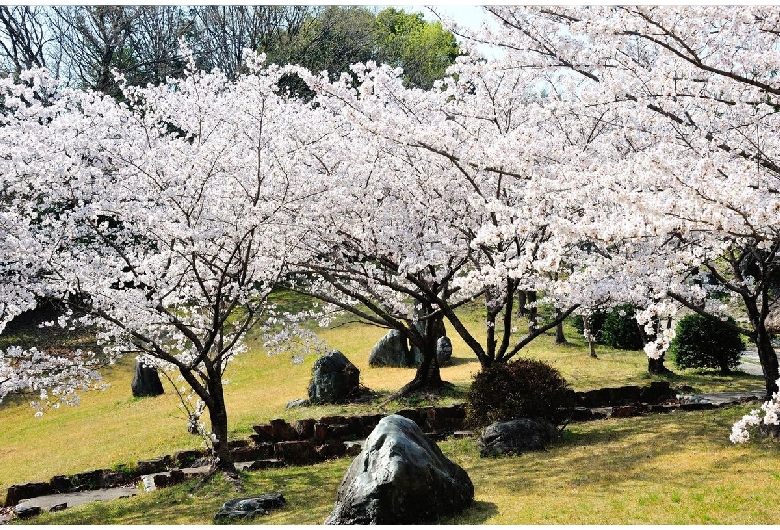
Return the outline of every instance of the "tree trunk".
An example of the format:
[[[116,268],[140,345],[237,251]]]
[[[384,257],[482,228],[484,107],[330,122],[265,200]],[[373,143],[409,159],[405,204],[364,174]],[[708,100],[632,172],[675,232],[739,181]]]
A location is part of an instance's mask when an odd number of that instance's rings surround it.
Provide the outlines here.
[[[770,336],[766,331],[765,327],[762,324],[757,331],[756,343],[759,357],[764,374],[766,391],[766,400],[772,399],[773,394],[779,391],[777,381],[780,377],[780,370],[776,353],[772,345]]]
[[[584,334],[588,343],[589,350],[589,354],[591,358],[598,358],[596,354],[596,344],[595,335],[592,329],[592,314],[587,314],[583,316],[584,328]]]
[[[564,334],[563,327],[563,320],[556,325],[556,333],[555,344],[566,344],[567,342]],[[560,318],[560,309],[556,308],[555,311],[556,319]]]
[[[765,380],[766,396],[766,400],[771,400],[773,395],[778,391],[778,386],[777,382],[780,377],[780,368],[778,364],[777,356],[771,341],[771,337],[766,328],[766,318],[768,315],[769,297],[767,289],[760,294],[760,298],[761,309],[759,309],[759,301],[752,297],[743,296],[749,320],[755,332],[755,340]]]
[[[216,437],[216,442],[212,437],[212,445],[214,460],[214,467],[219,470],[224,471],[235,471],[233,459],[229,449],[228,438],[228,427],[227,414],[221,382],[210,382],[209,387],[210,396],[209,413],[212,435]]]
[[[528,325],[529,333],[533,333],[537,327],[537,323],[538,309],[536,305],[537,295],[535,291],[527,291],[527,300],[530,307],[528,307]]]
[[[663,353],[659,358],[655,359],[648,357],[648,372],[653,375],[668,375],[672,373],[664,364],[665,356]]]
[[[442,387],[443,383],[438,362],[436,348],[438,338],[443,335],[444,328],[442,318],[436,319],[425,319],[423,329],[422,360],[418,366],[414,379],[405,385],[396,395],[403,396],[415,391],[425,389],[438,389]]]
[[[525,290],[520,289],[517,296],[518,300],[518,306],[517,315],[520,317],[524,317],[527,312],[526,302],[527,304],[527,294]]]

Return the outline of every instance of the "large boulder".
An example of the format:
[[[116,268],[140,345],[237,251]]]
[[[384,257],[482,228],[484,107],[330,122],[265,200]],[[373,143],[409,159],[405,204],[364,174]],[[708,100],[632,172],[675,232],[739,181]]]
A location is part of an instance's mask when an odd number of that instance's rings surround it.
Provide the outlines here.
[[[162,395],[164,392],[157,370],[153,367],[147,366],[140,361],[136,359],[134,376],[131,385],[132,395],[135,397],[144,397]]]
[[[479,441],[481,456],[495,456],[507,454],[517,454],[529,451],[544,450],[549,443],[559,437],[559,431],[550,423],[543,420],[535,420],[520,418],[505,422],[498,422],[490,425],[483,432]]]
[[[308,390],[309,401],[313,403],[337,403],[342,402],[359,393],[359,369],[353,364],[340,352],[336,350],[332,350],[316,360],[314,364],[312,378]]]
[[[373,367],[387,366],[388,367],[409,367],[414,366],[414,359],[408,347],[406,339],[400,331],[394,329],[389,331],[386,335],[379,340],[372,350],[369,356],[369,365]]]
[[[414,421],[398,415],[391,415],[382,419],[366,440],[360,453],[349,467],[339,487],[334,508],[325,524],[413,524],[435,521],[441,517],[458,513],[471,504],[474,494],[473,484],[464,470],[444,456],[436,444],[426,437]]]

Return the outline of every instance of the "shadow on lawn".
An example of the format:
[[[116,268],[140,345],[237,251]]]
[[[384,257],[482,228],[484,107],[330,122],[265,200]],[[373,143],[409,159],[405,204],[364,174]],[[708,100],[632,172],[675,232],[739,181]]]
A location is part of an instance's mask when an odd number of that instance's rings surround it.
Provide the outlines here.
[[[750,464],[752,457],[739,448],[735,449],[728,437],[733,423],[745,413],[744,407],[708,411],[684,412],[573,425],[567,428],[562,439],[543,453],[527,453],[517,456],[474,460],[467,470],[472,478],[479,477],[492,483],[499,481],[505,489],[519,493],[539,491],[552,484],[562,488],[593,488],[597,490],[630,487],[643,483],[656,483],[660,480],[669,485],[684,488],[694,484],[707,484],[716,475],[733,474]],[[759,450],[772,451],[777,446]]]

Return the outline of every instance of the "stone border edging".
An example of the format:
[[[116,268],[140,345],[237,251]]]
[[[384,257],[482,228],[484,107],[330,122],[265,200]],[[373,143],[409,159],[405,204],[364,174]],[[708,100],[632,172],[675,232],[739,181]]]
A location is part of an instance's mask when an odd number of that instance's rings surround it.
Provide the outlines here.
[[[291,424],[282,419],[273,419],[267,424],[253,426],[255,433],[248,439],[229,441],[234,461],[246,463],[244,469],[257,470],[275,467],[305,465],[359,453],[360,443],[387,414],[380,413],[351,416],[327,416],[316,419],[293,420]],[[136,483],[142,478],[156,488],[174,485],[193,477],[191,465],[208,454],[207,450],[183,450],[176,453],[139,461],[135,466],[124,470],[111,470],[101,469],[70,475],[57,475],[48,482],[35,482],[12,485],[7,491],[4,507],[14,507],[22,500],[48,495],[118,487]],[[698,399],[678,399],[668,382],[652,382],[649,386],[641,387],[634,385],[572,393],[575,406],[572,410],[572,422],[578,422],[609,418],[626,418],[651,413],[664,413],[676,410],[699,410],[760,400],[760,396],[746,394],[719,403]],[[415,421],[429,437],[439,440],[454,434],[463,436],[464,404],[456,404],[443,407],[431,406],[398,410],[394,413]]]

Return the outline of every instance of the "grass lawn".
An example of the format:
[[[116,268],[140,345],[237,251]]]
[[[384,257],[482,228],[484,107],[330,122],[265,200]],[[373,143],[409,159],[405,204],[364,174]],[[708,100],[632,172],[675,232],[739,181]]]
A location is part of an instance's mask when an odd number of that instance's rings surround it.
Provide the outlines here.
[[[774,524],[780,516],[780,507],[772,500],[780,482],[777,466],[778,448],[772,441],[732,447],[727,437],[733,418],[748,410],[740,408],[599,421],[569,426],[562,440],[546,452],[530,453],[515,457],[480,459],[474,439],[448,440],[440,444],[444,452],[467,471],[475,486],[475,504],[460,515],[440,522],[451,524]],[[38,517],[34,522],[57,524],[208,524],[226,498],[239,496],[220,478],[192,495],[190,483],[128,499],[87,505]],[[311,466],[245,473],[245,495],[280,491],[288,501],[287,507],[255,520],[251,524],[322,524],[332,508],[339,482],[351,460],[342,459]]]
[[[476,505],[453,523],[677,523],[771,523],[777,520],[777,509],[762,501],[777,487],[776,447],[770,443],[733,448],[728,440],[730,426],[745,410],[733,409],[571,425],[562,443],[548,452],[507,459],[481,460],[472,440],[443,442],[444,451],[468,471],[476,487]],[[172,389],[166,383],[166,394],[155,398],[133,398],[129,389],[134,359],[126,359],[103,373],[111,388],[85,395],[79,407],[50,411],[36,419],[24,396],[9,398],[0,407],[0,499],[11,484],[47,480],[52,476],[114,466],[202,445],[198,437],[187,434],[184,414]],[[227,402],[231,437],[243,438],[252,432],[251,426],[278,417],[290,419],[359,412],[391,412],[407,406],[424,404],[427,398],[420,396],[379,409],[377,403],[286,409],[285,403],[305,395],[314,357],[297,366],[284,357],[268,357],[255,339],[248,353],[238,357],[228,370]],[[35,521],[59,523],[207,523],[230,492],[229,486],[218,481],[191,497],[186,486],[44,516]],[[257,522],[276,524],[321,524],[332,507],[337,485],[350,461],[343,459],[314,466],[257,472],[246,474],[247,492],[281,491],[288,499],[288,507]],[[581,340],[569,329],[569,345],[555,346],[551,335],[534,342],[522,355],[542,359],[557,367],[575,390],[630,384],[646,385],[653,379],[647,372],[644,353],[598,349],[599,359],[590,359]],[[344,322],[319,334],[332,347],[341,350],[360,368],[362,384],[386,396],[413,378],[414,369],[369,368],[367,354],[385,330]],[[738,373],[723,377],[713,372],[683,371],[670,378],[672,384],[687,384],[701,391],[763,389],[762,379]],[[453,365],[442,369],[442,377],[455,385],[439,402],[462,401],[479,363],[453,333]],[[478,313],[468,315],[475,330]]]

